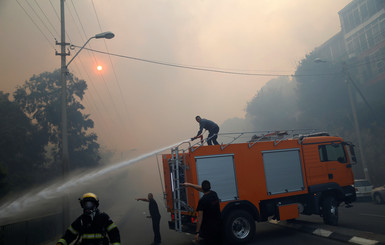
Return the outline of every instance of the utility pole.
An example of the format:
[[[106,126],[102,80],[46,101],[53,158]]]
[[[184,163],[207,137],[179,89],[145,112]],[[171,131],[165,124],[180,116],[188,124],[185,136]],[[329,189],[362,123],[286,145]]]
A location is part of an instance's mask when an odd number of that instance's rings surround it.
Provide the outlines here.
[[[346,63],[344,63],[343,66],[348,92],[349,96],[350,103],[351,105],[354,123],[355,131],[356,135],[358,139],[359,149],[360,149],[362,166],[364,173],[365,179],[370,181],[368,169],[367,167],[365,155],[361,138],[359,125],[356,112],[355,103],[351,89],[352,82],[353,82],[347,69],[348,69]]]
[[[65,25],[64,2],[66,0],[60,0],[61,20],[61,43],[56,42],[56,45],[61,45],[61,53],[55,53],[61,56],[61,116],[61,133],[62,143],[61,141],[62,149],[62,176],[64,181],[68,178],[69,165],[68,140],[67,121],[67,92],[66,75],[67,71],[66,60],[66,56],[70,54],[66,52],[66,45],[70,44],[65,42]],[[66,193],[63,197],[63,230],[65,230],[69,224],[69,201]]]

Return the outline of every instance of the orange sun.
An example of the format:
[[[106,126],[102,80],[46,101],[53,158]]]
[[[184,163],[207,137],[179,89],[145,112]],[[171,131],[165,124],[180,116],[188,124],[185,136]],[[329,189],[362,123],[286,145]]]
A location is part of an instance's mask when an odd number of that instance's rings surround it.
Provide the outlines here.
[[[98,67],[97,65],[97,70],[101,71],[102,70],[102,66],[100,64]]]

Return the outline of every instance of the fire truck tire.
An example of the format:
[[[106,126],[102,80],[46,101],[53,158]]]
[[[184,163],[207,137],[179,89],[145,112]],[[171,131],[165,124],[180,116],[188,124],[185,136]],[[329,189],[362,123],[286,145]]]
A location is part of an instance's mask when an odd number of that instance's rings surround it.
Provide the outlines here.
[[[324,198],[322,204],[322,212],[324,223],[330,225],[338,225],[338,204],[336,200],[333,196],[328,196]]]
[[[255,222],[252,216],[249,212],[242,210],[234,210],[225,218],[224,223],[224,232],[226,240],[231,244],[238,244],[245,243],[251,241],[254,237],[256,230]]]

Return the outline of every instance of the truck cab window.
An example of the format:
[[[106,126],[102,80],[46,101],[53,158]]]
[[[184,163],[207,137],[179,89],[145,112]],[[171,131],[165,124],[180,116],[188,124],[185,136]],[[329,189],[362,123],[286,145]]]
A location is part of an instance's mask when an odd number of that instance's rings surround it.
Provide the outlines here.
[[[319,153],[321,162],[332,161],[337,161],[342,163],[346,163],[348,161],[347,160],[344,149],[342,144],[332,143],[333,144],[324,145],[320,145],[319,148]]]
[[[352,144],[347,144],[347,148],[346,146],[347,151],[350,161],[351,164],[355,164],[357,163],[357,159],[355,154],[354,145]]]

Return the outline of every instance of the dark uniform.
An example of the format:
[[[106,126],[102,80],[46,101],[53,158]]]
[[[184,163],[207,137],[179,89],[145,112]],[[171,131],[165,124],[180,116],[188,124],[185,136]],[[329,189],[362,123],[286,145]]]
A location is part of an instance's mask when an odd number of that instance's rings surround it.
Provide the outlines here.
[[[149,199],[149,210],[152,220],[153,229],[154,235],[154,244],[158,244],[161,243],[160,226],[160,222],[161,216],[159,212],[158,206],[155,200],[153,199]]]
[[[199,236],[203,238],[202,244],[208,244],[212,245],[221,244],[221,214],[220,210],[219,199],[215,191],[211,191],[208,193],[203,195],[201,199],[199,200],[198,205],[196,211],[203,211],[202,223],[201,226]]]
[[[67,230],[62,238],[58,241],[65,245],[69,244],[79,236],[80,236],[82,245],[108,245],[109,241],[106,235],[110,238],[112,245],[120,245],[120,236],[119,231],[117,227],[106,213],[97,213],[92,221],[91,216],[83,214],[75,220]]]
[[[214,144],[215,145],[219,145],[219,143],[217,141],[218,134],[219,130],[219,126],[214,122],[210,120],[204,119],[203,118],[199,120],[200,128],[198,132],[196,137],[200,135],[202,133],[203,129],[205,129],[209,131],[208,140],[207,142],[209,146],[210,145]]]
[[[80,245],[108,245],[111,241],[111,244],[116,245],[120,245],[120,234],[118,228],[106,213],[100,212],[97,208],[99,204],[99,201],[95,194],[91,193],[86,193],[80,200],[81,205],[84,211],[82,215],[80,216],[71,224],[62,237],[57,243],[58,244],[68,245],[76,239],[80,240]]]

